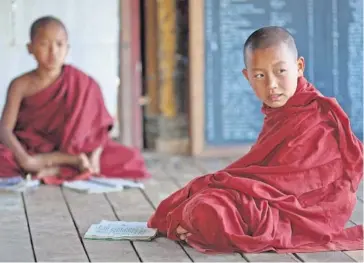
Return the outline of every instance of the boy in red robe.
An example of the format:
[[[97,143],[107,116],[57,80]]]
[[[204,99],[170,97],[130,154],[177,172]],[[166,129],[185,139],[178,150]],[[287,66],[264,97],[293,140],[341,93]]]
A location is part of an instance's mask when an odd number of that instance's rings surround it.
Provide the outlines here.
[[[59,184],[66,180],[85,178],[92,174],[102,176],[119,177],[135,179],[141,179],[149,177],[144,164],[144,160],[138,150],[125,147],[111,140],[109,133],[113,125],[113,120],[106,109],[100,87],[93,78],[72,66],[63,64],[69,48],[67,30],[62,22],[56,18],[48,16],[37,19],[31,26],[28,48],[29,53],[33,55],[38,64],[37,68],[16,78],[12,81],[8,90],[7,98],[0,123],[0,177],[6,177],[30,173],[50,184]]]
[[[265,27],[254,32],[247,40],[244,47],[245,68],[243,74],[249,82],[257,97],[263,102],[262,111],[265,115],[264,124],[256,143],[247,154],[223,170],[197,178],[161,202],[155,213],[149,220],[148,225],[175,240],[184,240],[193,247],[202,252],[261,252],[271,250],[279,252],[301,252],[331,250],[348,250],[363,249],[363,227],[358,226],[347,229],[344,228],[352,213],[356,203],[356,192],[363,175],[363,145],[352,132],[348,117],[334,99],[324,97],[304,77],[304,59],[298,55],[294,39],[285,29],[278,27]]]

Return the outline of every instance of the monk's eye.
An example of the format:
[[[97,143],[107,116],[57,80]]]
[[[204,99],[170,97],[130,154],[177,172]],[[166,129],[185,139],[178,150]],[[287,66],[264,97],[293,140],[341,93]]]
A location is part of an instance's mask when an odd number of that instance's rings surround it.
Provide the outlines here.
[[[259,79],[263,78],[264,76],[264,74],[258,73],[260,74],[256,74],[255,73],[254,78]]]
[[[63,47],[64,45],[64,43],[62,42],[57,42],[57,46],[59,47]]]
[[[279,72],[281,74],[286,72],[286,69],[280,69]]]

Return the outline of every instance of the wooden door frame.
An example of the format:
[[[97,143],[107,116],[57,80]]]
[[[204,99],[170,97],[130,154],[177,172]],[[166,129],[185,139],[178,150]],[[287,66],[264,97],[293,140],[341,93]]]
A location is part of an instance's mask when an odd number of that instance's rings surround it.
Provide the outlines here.
[[[189,119],[190,149],[190,154],[194,156],[227,156],[242,155],[249,151],[251,145],[225,146],[212,146],[206,145],[205,134],[205,68],[205,16],[204,11],[205,1],[214,1],[212,0],[194,0],[189,2],[189,84]]]
[[[119,0],[120,23],[119,70],[120,82],[118,96],[118,118],[120,135],[119,136],[119,141],[124,145],[142,149],[143,147],[143,122],[142,109],[139,102],[142,92],[142,74],[141,53],[140,20],[140,2],[137,0]]]

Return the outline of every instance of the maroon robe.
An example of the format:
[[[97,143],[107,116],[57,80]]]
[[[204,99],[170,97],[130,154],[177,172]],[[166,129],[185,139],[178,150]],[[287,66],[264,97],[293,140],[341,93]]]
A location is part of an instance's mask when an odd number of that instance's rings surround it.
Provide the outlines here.
[[[275,109],[263,106],[263,111],[266,116],[262,130],[256,143],[247,154],[226,168],[211,174],[199,177],[161,202],[155,213],[148,222],[149,227],[156,228],[170,239],[177,240],[176,228],[180,225],[192,235],[186,241],[193,247],[202,252],[259,252],[274,250],[281,253],[288,252],[303,252],[329,250],[354,250],[363,248],[363,226],[356,226],[348,229],[344,228],[352,213],[356,203],[356,191],[363,174],[363,145],[352,133],[348,118],[335,100],[324,97],[310,84],[303,78],[299,78],[296,92],[283,107]]]
[[[24,98],[21,105],[14,133],[27,152],[31,154],[46,153],[59,151],[70,154],[90,153],[101,145],[103,149],[100,162],[101,175],[108,177],[116,177],[134,179],[142,179],[150,176],[146,169],[143,158],[138,150],[126,147],[112,140],[108,135],[113,125],[113,120],[105,106],[101,90],[95,80],[73,66],[65,65],[61,75],[55,82],[45,89],[32,96]],[[0,144],[0,176],[6,177],[25,173],[17,163],[11,151],[5,146]],[[59,176],[44,177],[43,181],[48,184],[60,184],[65,180],[83,179],[89,177],[89,173],[80,174],[76,168],[63,166]]]

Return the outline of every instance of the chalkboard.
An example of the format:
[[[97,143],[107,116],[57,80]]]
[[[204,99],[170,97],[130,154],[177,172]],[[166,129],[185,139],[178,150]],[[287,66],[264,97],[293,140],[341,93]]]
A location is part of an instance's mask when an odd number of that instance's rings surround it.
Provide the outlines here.
[[[243,64],[243,44],[249,35],[258,28],[269,25],[284,26],[294,35],[300,55],[304,56],[306,63],[305,77],[310,81],[325,95],[335,97],[348,115],[353,129],[357,136],[362,139],[363,133],[363,0],[205,0],[204,12],[205,18],[205,143],[212,146],[249,144],[255,141],[261,128],[263,120],[260,103],[242,74]]]

